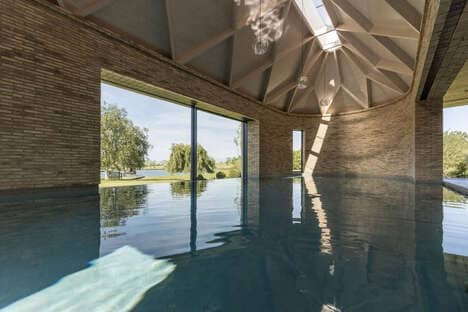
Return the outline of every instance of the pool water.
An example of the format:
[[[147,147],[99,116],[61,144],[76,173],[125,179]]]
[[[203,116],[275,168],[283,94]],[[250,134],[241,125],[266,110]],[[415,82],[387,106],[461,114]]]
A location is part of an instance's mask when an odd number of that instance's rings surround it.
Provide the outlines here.
[[[8,311],[312,311],[468,311],[468,198],[434,185],[417,185],[403,181],[383,179],[333,178],[308,178],[249,179],[234,179],[154,184],[100,189],[99,194],[84,196],[40,196],[0,199],[0,308]]]

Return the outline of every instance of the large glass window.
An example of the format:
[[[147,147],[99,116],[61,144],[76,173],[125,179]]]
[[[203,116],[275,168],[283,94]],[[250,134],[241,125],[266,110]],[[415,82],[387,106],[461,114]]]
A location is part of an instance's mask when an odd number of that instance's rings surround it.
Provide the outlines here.
[[[293,166],[293,171],[298,172],[302,172],[303,164],[302,145],[303,137],[303,131],[301,130],[294,130],[292,134],[293,140],[293,161],[292,168]]]
[[[198,153],[202,155],[206,154],[208,158],[213,164],[212,166],[203,159],[198,162],[198,175],[209,175],[214,174],[216,178],[236,178],[241,176],[241,167],[242,163],[241,154],[241,150],[242,122],[203,111],[198,110],[198,114],[197,123],[198,127],[197,131]]]
[[[187,180],[190,176],[190,163],[189,159],[191,146],[191,130],[190,117],[191,111],[190,107],[179,105],[153,97],[103,83],[101,83],[101,177],[109,179],[104,179],[104,184],[109,180],[129,180],[151,181],[164,179],[181,180]]]
[[[443,126],[444,130],[443,137],[443,173],[445,178],[468,178],[468,109],[468,105],[460,106],[445,108],[443,112]]]
[[[178,104],[155,97],[122,88],[106,83],[101,83],[101,183],[105,186],[115,186],[133,184],[143,184],[147,182],[188,180],[192,178],[205,179],[218,179],[240,177],[242,169],[242,122],[200,110],[194,106]],[[196,143],[197,147],[193,152],[197,154],[192,156],[192,148]]]

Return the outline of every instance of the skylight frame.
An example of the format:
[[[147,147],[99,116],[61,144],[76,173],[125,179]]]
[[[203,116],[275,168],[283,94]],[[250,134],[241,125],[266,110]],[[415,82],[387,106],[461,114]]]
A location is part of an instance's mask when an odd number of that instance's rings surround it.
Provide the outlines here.
[[[341,47],[342,44],[340,39],[326,8],[323,3],[323,0],[295,0],[298,7],[311,27],[314,34],[317,38],[321,46],[324,51],[331,52]]]

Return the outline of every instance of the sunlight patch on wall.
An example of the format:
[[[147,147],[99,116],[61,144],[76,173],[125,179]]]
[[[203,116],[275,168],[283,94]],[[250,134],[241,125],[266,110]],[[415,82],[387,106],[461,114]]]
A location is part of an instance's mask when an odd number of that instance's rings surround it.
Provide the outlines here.
[[[308,154],[307,160],[306,163],[306,171],[311,172],[313,172],[316,166],[318,159],[320,153],[328,130],[328,124],[326,123],[321,123],[318,128],[313,144],[311,150]],[[331,120],[331,116],[323,116],[322,119],[323,122],[327,122]]]

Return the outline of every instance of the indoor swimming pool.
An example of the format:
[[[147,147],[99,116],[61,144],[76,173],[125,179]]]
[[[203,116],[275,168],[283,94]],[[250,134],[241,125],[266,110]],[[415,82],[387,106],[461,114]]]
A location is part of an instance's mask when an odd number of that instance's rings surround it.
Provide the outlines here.
[[[161,183],[135,186],[102,188],[95,195],[37,197],[0,200],[0,309],[7,311],[330,311],[464,311],[468,309],[468,198],[434,185],[418,185],[400,180],[378,179],[297,177],[254,180],[228,179],[195,182]]]

